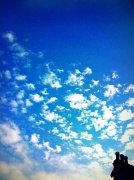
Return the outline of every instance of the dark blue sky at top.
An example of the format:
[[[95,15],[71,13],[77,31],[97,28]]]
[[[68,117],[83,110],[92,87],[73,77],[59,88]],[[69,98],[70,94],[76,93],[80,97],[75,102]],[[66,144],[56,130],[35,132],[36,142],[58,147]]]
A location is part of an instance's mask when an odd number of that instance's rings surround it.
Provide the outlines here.
[[[85,0],[65,1],[63,2],[59,0],[55,1],[41,0],[28,1],[24,0],[20,1],[14,0],[15,1],[2,0],[0,4],[0,17],[1,25],[0,29],[1,33],[8,31],[12,31],[18,35],[20,43],[25,43],[28,48],[32,48],[33,51],[40,51],[44,52],[46,61],[53,61],[64,66],[65,63],[80,63],[91,66],[95,69],[99,77],[99,72],[107,72],[117,69],[120,75],[125,75],[126,80],[133,81],[134,58],[134,10],[133,12],[134,4],[132,0],[124,1],[126,0],[108,1],[103,0],[101,1],[89,1]]]

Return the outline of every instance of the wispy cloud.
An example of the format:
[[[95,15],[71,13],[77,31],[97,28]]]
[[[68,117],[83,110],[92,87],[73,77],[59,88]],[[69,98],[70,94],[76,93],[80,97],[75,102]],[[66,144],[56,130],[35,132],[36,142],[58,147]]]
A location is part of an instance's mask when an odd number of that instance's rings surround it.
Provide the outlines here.
[[[15,78],[16,80],[20,81],[24,81],[28,78],[27,77],[26,75],[17,75]]]
[[[10,43],[13,43],[16,39],[15,34],[13,32],[9,31],[10,32],[7,32],[3,34],[3,38],[7,39]]]
[[[56,74],[54,72],[50,71],[49,73],[48,71],[48,75],[47,73],[43,78],[43,84],[45,85],[49,85],[53,88],[57,88],[55,89],[60,88],[62,87],[62,86],[60,82],[60,78],[58,78]]]

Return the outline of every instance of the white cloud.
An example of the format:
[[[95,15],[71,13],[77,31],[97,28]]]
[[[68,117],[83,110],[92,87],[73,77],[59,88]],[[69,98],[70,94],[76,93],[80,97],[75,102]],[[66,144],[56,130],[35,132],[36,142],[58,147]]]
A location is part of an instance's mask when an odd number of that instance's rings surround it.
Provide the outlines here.
[[[29,116],[28,120],[31,121],[35,121],[35,117],[33,116]]]
[[[90,125],[86,125],[86,129],[89,130],[91,129],[91,126]]]
[[[56,127],[55,126],[52,130],[52,131],[54,134],[58,134],[59,132],[58,128]]]
[[[81,146],[81,148],[80,148],[82,152],[83,153],[88,155],[92,155],[93,151],[93,149],[91,147]]]
[[[112,79],[108,76],[104,75],[103,77],[104,81],[108,82],[109,81]]]
[[[132,141],[127,143],[125,147],[125,151],[130,150],[134,150],[134,141],[132,139]]]
[[[33,90],[35,90],[35,85],[31,83],[27,83],[26,85],[28,89]]]
[[[19,178],[21,180],[28,180],[28,179],[24,173],[23,172],[22,168],[20,168],[20,164],[18,167],[18,165],[6,163],[1,161],[0,164],[0,178],[3,179],[7,179],[14,180]]]
[[[119,76],[115,70],[112,74],[112,78],[115,79],[119,78]]]
[[[93,149],[94,151],[93,156],[98,158],[101,157],[99,158],[106,157],[106,154],[102,148],[103,147],[99,144],[95,144],[97,145],[94,145]]]
[[[12,73],[8,70],[6,70],[5,73],[5,77],[8,79],[12,79],[11,74]]]
[[[54,72],[50,72],[44,76],[43,79],[43,84],[45,85],[49,85],[53,88],[61,88],[62,86],[60,83],[60,78],[58,78],[56,74]]]
[[[33,134],[32,134],[31,138],[31,142],[35,144],[37,144],[39,141],[40,135],[35,133]]]
[[[82,145],[82,141],[80,140],[75,140],[76,143],[80,145],[81,143]]]
[[[61,146],[56,145],[56,150],[54,150],[58,153],[62,151]]]
[[[97,86],[99,82],[99,80],[95,80],[93,79],[92,81],[94,86]]]
[[[92,74],[92,69],[88,67],[84,70],[83,74],[85,75],[88,74]]]
[[[43,115],[46,120],[52,122],[50,121],[57,120],[59,117],[59,115],[53,112],[51,112],[47,111],[43,113]]]
[[[65,101],[69,102],[70,103],[70,107],[76,109],[84,109],[88,107],[90,103],[83,95],[84,94],[72,94],[70,95],[65,97]]]
[[[132,91],[133,93],[134,91],[134,85],[132,84],[130,84],[124,91],[124,93],[128,93]]]
[[[56,97],[52,97],[46,102],[48,103],[52,103],[58,100]]]
[[[11,103],[10,103],[12,107],[18,107],[18,102],[14,100],[11,100]]]
[[[68,77],[68,80],[64,83],[68,84],[72,86],[82,86],[84,84],[83,79],[84,81],[84,76],[81,74],[79,70],[75,70],[75,73],[70,73]]]
[[[49,142],[44,142],[43,145],[46,149],[50,152],[60,153],[62,151],[61,146],[58,145],[57,144],[55,149],[51,147]],[[48,154],[47,153],[47,155],[48,155]],[[49,155],[50,157],[50,154]]]
[[[23,75],[17,75],[15,78],[16,80],[21,81],[25,81],[27,78],[27,76]]]
[[[128,123],[127,128],[134,128],[134,121],[130,123]]]
[[[122,111],[119,116],[119,120],[125,121],[128,120],[132,119],[134,116],[134,112],[133,114],[131,110],[126,110],[126,109]]]
[[[69,140],[70,138],[70,136],[68,136],[64,133],[59,133],[58,136],[63,140]]]
[[[40,102],[44,100],[43,96],[40,96],[40,95],[36,93],[37,94],[32,94],[30,95],[31,99],[35,102]]]
[[[21,141],[22,140],[20,134],[20,132],[17,126],[13,123],[8,124],[4,123],[2,124],[0,124],[0,140],[3,144],[8,145],[16,144],[17,143]]]
[[[108,124],[106,129],[103,129],[100,137],[102,139],[107,139],[112,138],[116,140],[117,138],[117,132],[116,127],[116,123],[112,121],[111,120]]]
[[[96,131],[98,131],[102,129],[103,128],[108,125],[108,124],[107,120],[100,118],[93,118],[92,123],[93,124]]]
[[[131,140],[131,136],[133,136],[134,134],[134,129],[127,129],[123,135],[120,140],[122,143],[125,143]]]
[[[108,85],[104,87],[107,89],[104,93],[104,96],[107,97],[111,98],[117,93],[119,93],[119,89],[117,88],[113,85]]]
[[[28,99],[26,99],[26,106],[32,106],[34,104]]]
[[[77,138],[78,137],[78,133],[77,133],[73,131],[71,131],[69,135],[70,135],[70,138]]]
[[[95,95],[91,94],[90,93],[90,98],[92,102],[95,102],[99,100]]]
[[[93,136],[92,134],[88,134],[87,130],[86,132],[81,132],[81,139],[84,139],[88,141],[92,140]]]
[[[24,90],[20,90],[18,94],[16,96],[18,99],[22,99],[24,96]]]
[[[66,107],[57,105],[56,108],[61,111],[64,110],[66,109],[64,108]]]
[[[17,43],[16,43],[12,44],[12,46],[10,48],[11,50],[15,52],[15,54],[14,55],[20,58],[24,58],[30,54],[21,46]]]
[[[108,107],[104,105],[102,108],[103,114],[103,119],[109,120],[110,119],[114,119],[115,118],[113,114],[113,110],[112,112],[113,108],[112,106],[110,107]]]
[[[127,102],[125,103],[129,106],[134,106],[134,98],[129,98]]]
[[[11,43],[13,43],[14,42],[16,38],[13,32],[8,32],[4,34],[3,33],[3,38],[5,38]]]

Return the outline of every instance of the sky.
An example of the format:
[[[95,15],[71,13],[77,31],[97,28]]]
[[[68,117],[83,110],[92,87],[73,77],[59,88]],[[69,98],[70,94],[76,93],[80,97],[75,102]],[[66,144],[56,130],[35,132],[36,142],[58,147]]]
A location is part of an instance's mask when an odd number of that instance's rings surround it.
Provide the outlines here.
[[[134,2],[130,0],[76,0],[72,1],[50,0],[12,0],[2,0],[0,3],[0,115],[0,180],[13,180],[17,179],[24,180],[68,180],[66,179],[75,180],[111,180],[110,174],[113,168],[112,162],[115,158],[115,152],[118,151],[127,156],[130,164],[134,165],[134,58]]]

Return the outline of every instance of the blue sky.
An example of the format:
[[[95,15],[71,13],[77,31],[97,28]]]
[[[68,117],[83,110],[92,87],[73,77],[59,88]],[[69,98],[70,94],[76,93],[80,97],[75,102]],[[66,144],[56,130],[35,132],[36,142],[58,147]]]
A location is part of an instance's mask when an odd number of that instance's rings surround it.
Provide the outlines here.
[[[0,86],[1,90],[0,105],[1,110],[0,125],[0,175],[1,179],[14,179],[18,178],[24,180],[32,179],[63,180],[69,179],[74,180],[78,179],[85,180],[89,179],[94,180],[104,179],[109,180],[115,151],[119,151],[129,157],[129,163],[134,165],[134,77],[133,73],[134,65],[134,34],[134,14],[133,9],[134,5],[132,1],[104,1],[93,0],[85,1],[79,0],[73,1],[63,1],[34,0],[12,1],[1,1],[0,12],[0,56],[1,60],[0,71]]]

